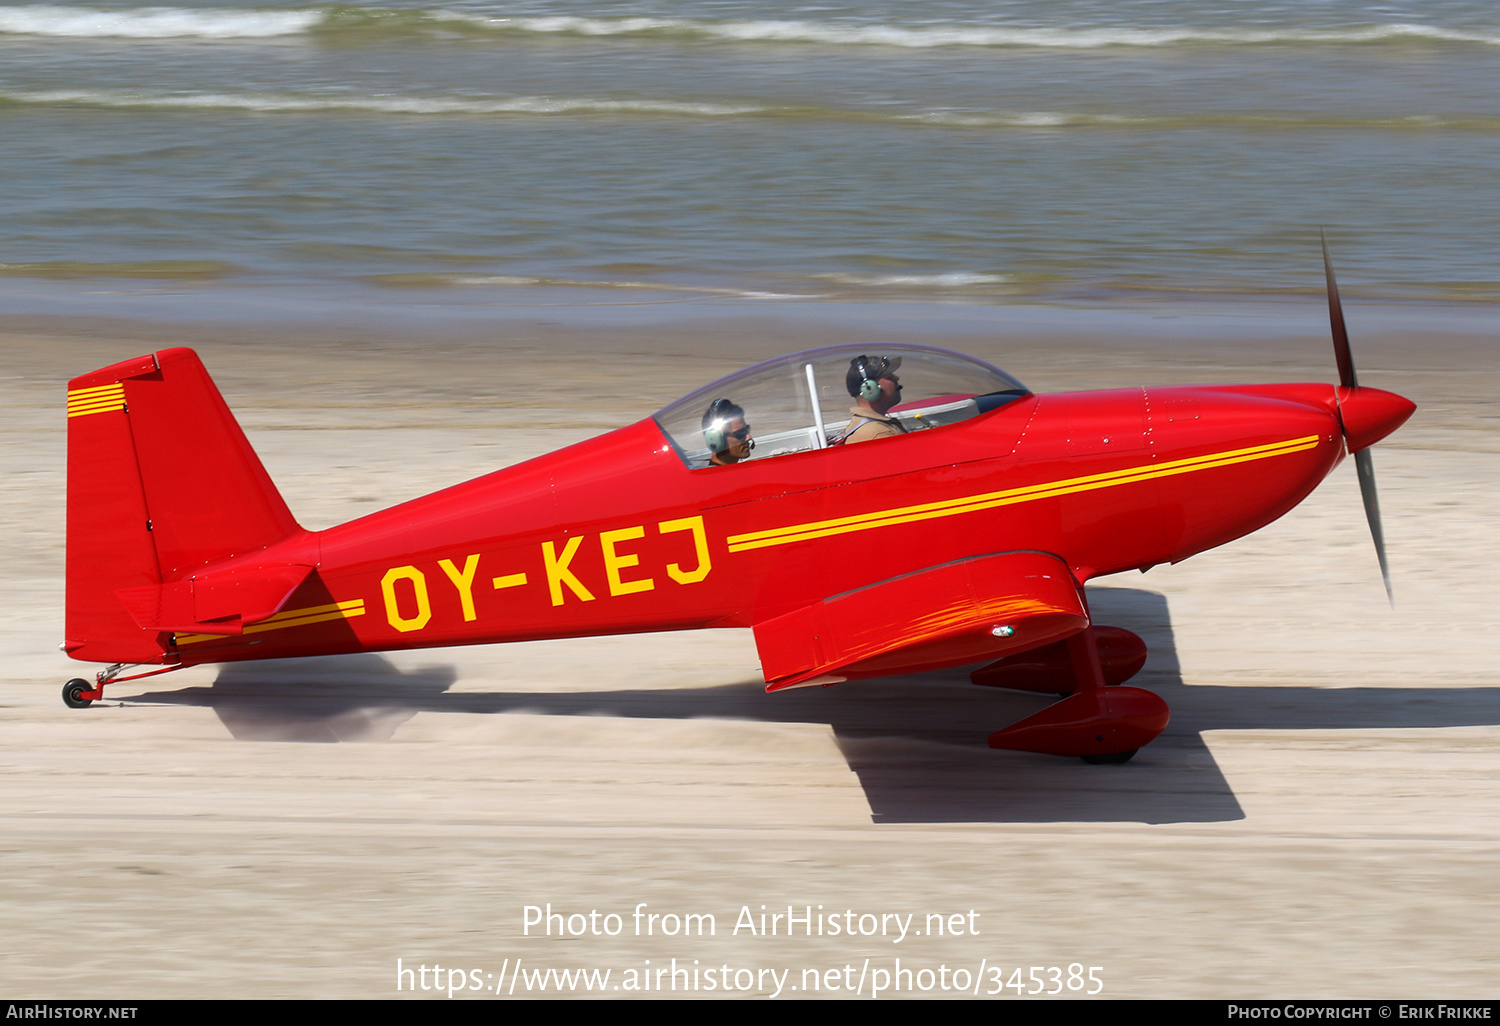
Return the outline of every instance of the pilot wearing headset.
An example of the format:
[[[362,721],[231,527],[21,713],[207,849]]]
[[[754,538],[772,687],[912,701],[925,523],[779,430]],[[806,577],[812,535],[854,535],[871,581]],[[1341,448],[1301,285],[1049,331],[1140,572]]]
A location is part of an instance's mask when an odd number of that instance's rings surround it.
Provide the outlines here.
[[[702,419],[703,438],[711,453],[710,465],[723,466],[737,463],[748,458],[754,447],[749,425],[745,422],[743,409],[727,398],[719,398],[712,402]]]
[[[861,355],[852,360],[846,376],[846,386],[849,393],[858,402],[851,410],[850,427],[842,438],[843,445],[907,433],[906,429],[894,418],[888,416],[888,411],[900,402],[902,390],[896,372],[902,362],[900,357],[888,359]]]

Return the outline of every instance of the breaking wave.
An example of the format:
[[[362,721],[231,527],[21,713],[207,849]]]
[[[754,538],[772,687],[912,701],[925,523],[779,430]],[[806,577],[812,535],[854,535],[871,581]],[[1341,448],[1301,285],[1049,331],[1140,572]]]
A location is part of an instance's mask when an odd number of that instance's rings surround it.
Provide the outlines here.
[[[602,37],[713,42],[799,44],[912,48],[966,48],[1033,47],[1072,49],[1127,47],[1299,45],[1354,45],[1402,43],[1456,43],[1500,46],[1500,31],[1473,31],[1417,23],[1395,22],[1340,27],[1242,28],[1111,26],[1064,28],[955,23],[919,25],[803,20],[720,20],[634,16],[592,17],[569,15],[500,17],[424,8],[394,9],[339,5],[289,9],[220,10],[161,6],[103,9],[37,4],[0,7],[0,34],[83,38],[178,39],[259,39],[306,36],[332,40],[374,35],[487,38]]]
[[[326,113],[409,116],[530,117],[560,116],[663,117],[694,119],[750,118],[813,121],[837,121],[984,130],[1100,130],[1167,131],[1208,128],[1242,131],[1453,131],[1500,134],[1500,116],[1431,116],[1350,117],[1321,114],[1209,111],[1131,115],[1083,111],[994,112],[951,110],[909,112],[816,106],[636,98],[536,96],[417,96],[316,93],[153,92],[126,90],[0,90],[0,106],[223,112],[300,115]]]
[[[877,287],[903,287],[937,289],[957,289],[1011,283],[1014,279],[1009,275],[973,272],[946,272],[931,274],[875,274],[829,273],[813,276],[816,278],[840,284]]]
[[[632,100],[581,97],[571,98],[528,96],[504,98],[269,94],[265,93],[151,93],[127,91],[50,90],[42,91],[0,91],[0,104],[155,109],[248,111],[261,113],[360,112],[408,115],[534,115],[594,113],[718,117],[765,113],[770,107],[663,100]]]
[[[151,39],[184,38],[219,39],[253,39],[304,34],[327,19],[331,9],[313,8],[298,10],[248,10],[230,11],[184,8],[153,7],[113,10],[82,8],[44,4],[0,8],[0,33],[8,34],[84,38],[128,38]]]

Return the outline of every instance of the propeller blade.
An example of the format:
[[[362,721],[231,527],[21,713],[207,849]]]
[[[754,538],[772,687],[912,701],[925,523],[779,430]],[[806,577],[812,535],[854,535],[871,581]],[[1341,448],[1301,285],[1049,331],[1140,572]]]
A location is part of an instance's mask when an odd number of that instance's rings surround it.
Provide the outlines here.
[[[1394,600],[1384,542],[1371,453],[1368,448],[1355,453],[1356,467],[1365,511],[1378,558],[1384,584],[1390,605],[1394,610]]]
[[[1368,447],[1354,453],[1359,483],[1367,520],[1376,551],[1388,600],[1393,610],[1394,603],[1379,507],[1372,457]],[[1320,228],[1331,327],[1341,386],[1357,389],[1358,383],[1325,233]]]
[[[1326,234],[1320,229],[1327,287],[1328,302],[1335,354],[1340,376],[1340,384],[1345,387],[1358,387],[1357,380],[1340,301],[1326,239]]]

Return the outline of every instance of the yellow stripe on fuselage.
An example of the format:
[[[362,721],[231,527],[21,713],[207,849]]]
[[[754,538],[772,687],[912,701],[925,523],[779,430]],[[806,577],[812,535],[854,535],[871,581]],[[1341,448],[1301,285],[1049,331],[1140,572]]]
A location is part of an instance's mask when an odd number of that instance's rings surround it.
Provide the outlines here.
[[[263,621],[248,625],[243,630],[243,634],[251,634],[358,616],[366,612],[363,599],[352,599],[333,604],[282,611]],[[178,634],[175,639],[179,645],[230,638],[234,635],[188,634]]]
[[[1294,453],[1314,448],[1321,436],[1313,435],[1281,442],[1212,454],[1155,465],[1147,465],[1041,484],[874,512],[730,536],[726,542],[731,553],[911,522],[950,516],[1058,496],[1128,484]]]

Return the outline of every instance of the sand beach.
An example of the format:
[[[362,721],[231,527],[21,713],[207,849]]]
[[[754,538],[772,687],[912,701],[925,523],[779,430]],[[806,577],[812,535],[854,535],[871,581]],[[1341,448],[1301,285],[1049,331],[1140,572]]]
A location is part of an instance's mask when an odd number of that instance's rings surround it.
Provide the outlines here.
[[[730,306],[584,317],[510,311],[498,326],[415,331],[402,324],[248,324],[31,316],[1,323],[0,583],[9,605],[0,627],[0,937],[0,993],[9,998],[414,997],[563,991],[514,970],[610,969],[603,993],[671,966],[662,996],[862,996],[904,967],[917,996],[951,996],[961,968],[968,993],[989,994],[1018,967],[1058,967],[1065,995],[1071,965],[1098,976],[1104,997],[1493,997],[1500,910],[1492,879],[1500,848],[1500,688],[1493,556],[1500,544],[1490,493],[1500,471],[1500,359],[1483,309],[1433,306],[1350,314],[1362,382],[1402,392],[1420,405],[1415,418],[1375,452],[1398,608],[1388,609],[1349,464],[1290,515],[1254,535],[1175,566],[1100,580],[1090,588],[1098,619],[1136,629],[1152,647],[1140,684],[1163,694],[1174,711],[1168,732],[1123,768],[986,749],[987,733],[1040,707],[1040,697],[972,687],[960,671],[765,696],[748,631],[649,635],[195,669],[114,687],[89,710],[64,709],[57,690],[82,669],[61,655],[65,381],[73,374],[171,344],[197,347],[300,522],[318,529],[638,419],[702,382],[763,357],[812,345],[889,336],[954,347],[1000,364],[1038,392],[1149,383],[1330,380],[1333,364],[1317,300],[1230,319],[1206,306],[1030,313],[978,307],[934,319],[924,335],[899,310],[769,316]],[[550,911],[620,917],[616,934],[526,924]],[[859,931],[865,916],[911,916],[907,937]],[[714,916],[713,935],[662,934],[687,914]],[[757,930],[762,909],[794,915],[794,936]],[[805,936],[803,910],[855,930]],[[664,916],[638,936],[636,910]]]

